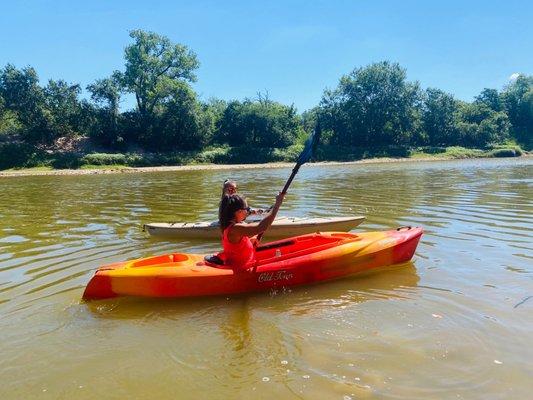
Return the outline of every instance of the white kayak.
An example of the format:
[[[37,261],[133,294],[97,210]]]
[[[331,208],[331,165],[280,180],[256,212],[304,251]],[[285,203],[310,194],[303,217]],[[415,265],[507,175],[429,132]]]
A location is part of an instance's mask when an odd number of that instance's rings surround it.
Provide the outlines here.
[[[354,216],[350,217],[308,218],[286,217],[281,217],[277,218],[265,233],[265,238],[276,238],[298,236],[319,231],[349,231],[363,222],[365,218],[364,216]],[[181,222],[169,223],[150,223],[143,225],[143,230],[153,236],[170,238],[193,239],[220,239],[220,230],[218,221],[213,222],[207,222],[185,223]],[[248,222],[255,222],[251,220]]]

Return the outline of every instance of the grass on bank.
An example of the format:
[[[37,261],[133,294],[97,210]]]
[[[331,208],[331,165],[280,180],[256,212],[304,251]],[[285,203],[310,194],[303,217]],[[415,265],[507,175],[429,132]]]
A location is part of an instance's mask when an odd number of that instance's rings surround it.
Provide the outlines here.
[[[20,145],[18,149],[12,145],[8,148],[0,146],[0,170],[11,169],[30,169],[39,170],[64,169],[98,169],[161,166],[214,164],[252,164],[276,162],[294,162],[303,149],[303,145],[296,144],[287,148],[256,148],[223,146],[207,148],[201,151],[191,152],[151,153],[97,153],[83,154],[71,152],[51,153],[43,152],[25,145]],[[342,162],[376,158],[408,158],[419,159],[423,158],[448,159],[496,157],[515,157],[526,153],[520,146],[515,143],[510,142],[489,147],[485,149],[475,149],[455,146],[451,147],[418,147],[414,148],[403,146],[370,147],[366,148],[342,146],[324,145],[319,147],[315,156],[316,161],[338,161]]]

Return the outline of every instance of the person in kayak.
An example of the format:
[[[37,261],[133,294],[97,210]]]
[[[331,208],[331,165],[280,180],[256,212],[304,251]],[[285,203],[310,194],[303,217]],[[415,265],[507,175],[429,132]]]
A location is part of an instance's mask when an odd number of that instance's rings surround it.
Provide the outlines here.
[[[222,192],[222,196],[236,194],[237,192],[237,185],[236,181],[226,179],[223,184]]]
[[[222,202],[225,196],[229,196],[232,195],[237,194],[237,182],[233,180],[226,179],[223,184],[222,191],[221,200],[219,204],[219,221],[221,216],[221,212]],[[258,208],[258,209],[249,208],[249,214],[254,215],[261,215],[269,211],[272,207],[266,210]]]
[[[230,195],[236,194],[237,190],[237,183],[234,181],[227,179],[223,183],[221,199],[219,203],[218,217],[219,221],[221,220],[222,210],[222,205],[224,201],[225,197],[232,196]],[[223,229],[221,226],[221,231],[223,231]]]
[[[284,198],[284,194],[280,193],[276,196],[276,202],[272,208],[260,222],[250,223],[243,223],[249,214],[249,208],[245,198],[237,194],[224,196],[221,202],[219,223],[223,232],[222,242],[223,248],[223,253],[218,256],[223,259],[225,264],[237,270],[245,270],[253,266],[255,259],[255,255],[256,235],[266,230],[273,222],[282,203]]]

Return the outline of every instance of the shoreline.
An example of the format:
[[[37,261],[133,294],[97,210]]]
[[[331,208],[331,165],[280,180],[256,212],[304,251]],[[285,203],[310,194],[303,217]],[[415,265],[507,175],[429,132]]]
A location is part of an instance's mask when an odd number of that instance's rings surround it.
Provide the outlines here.
[[[199,164],[168,166],[138,167],[119,167],[110,165],[94,169],[52,169],[48,170],[28,169],[0,171],[0,178],[5,177],[38,176],[72,175],[88,175],[111,174],[163,172],[182,171],[209,170],[219,169],[219,170],[242,169],[262,169],[289,168],[295,166],[294,162],[274,162],[270,163],[246,164]],[[450,160],[449,158],[441,157],[415,158],[385,158],[374,158],[351,161],[332,161],[314,162],[306,163],[305,166],[329,166],[359,164],[394,163],[407,162],[440,161]]]
[[[249,169],[262,169],[289,168],[294,166],[294,162],[289,163],[285,162],[272,162],[274,163],[251,164],[201,164],[166,166],[140,167],[129,167],[105,166],[101,168],[91,169],[54,169],[48,170],[28,169],[0,171],[0,178],[18,177],[27,176],[55,176],[64,175],[68,176],[85,175],[114,174],[133,173],[167,172],[178,171],[212,170]],[[368,164],[391,163],[418,162],[445,161],[475,159],[487,159],[487,157],[471,158],[472,157],[458,158],[440,157],[394,158],[385,157],[381,158],[373,158],[351,161],[330,161],[306,163],[305,166],[328,166],[347,165]],[[512,158],[529,158],[533,156],[526,154],[519,157]]]

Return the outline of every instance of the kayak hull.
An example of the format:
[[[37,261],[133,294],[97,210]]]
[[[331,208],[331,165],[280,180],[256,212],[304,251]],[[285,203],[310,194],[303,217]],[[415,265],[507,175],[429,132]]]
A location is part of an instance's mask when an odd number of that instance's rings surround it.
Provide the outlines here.
[[[309,218],[283,217],[276,219],[265,233],[265,238],[276,238],[298,236],[321,231],[332,231],[347,232],[359,225],[365,220],[365,216],[355,216],[351,217]],[[143,229],[148,232],[151,236],[165,238],[190,239],[203,239],[220,240],[220,230],[218,222],[177,223],[151,223],[143,225]]]
[[[120,296],[171,297],[186,297],[234,294],[269,290],[326,281],[409,261],[413,255],[423,232],[422,228],[409,228],[387,231],[356,234],[340,232],[330,232],[305,235],[286,239],[260,246],[257,250],[257,263],[246,271],[236,271],[224,266],[218,266],[204,261],[204,255],[178,253],[158,256],[106,265],[99,268],[88,284],[83,295],[84,300],[104,299]]]

